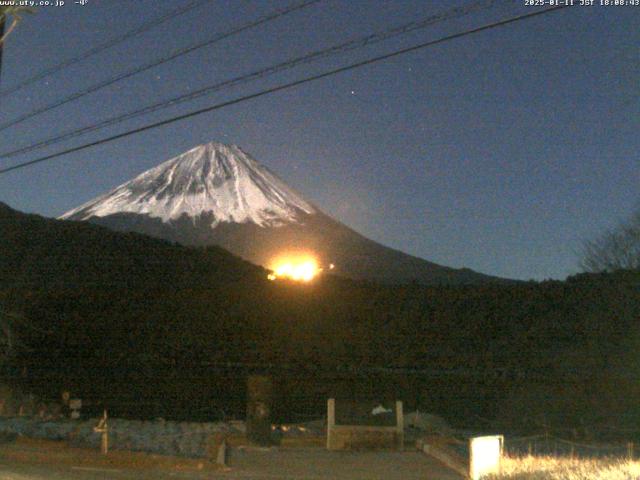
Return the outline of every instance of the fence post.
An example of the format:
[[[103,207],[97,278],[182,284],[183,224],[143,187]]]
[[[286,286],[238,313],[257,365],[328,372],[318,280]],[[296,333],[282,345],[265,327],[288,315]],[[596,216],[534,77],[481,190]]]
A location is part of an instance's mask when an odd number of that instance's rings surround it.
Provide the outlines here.
[[[226,466],[227,447],[226,443],[226,439],[223,439],[218,448],[216,456],[216,464],[223,466]]]
[[[105,427],[105,431],[102,433],[101,440],[101,450],[102,454],[107,455],[108,453],[109,445],[108,432],[108,431]]]
[[[109,445],[108,436],[107,413],[106,408],[100,421],[96,427],[94,427],[94,432],[101,433],[101,451],[104,455],[108,454],[108,443]]]
[[[331,449],[332,445],[332,438],[333,428],[335,425],[335,398],[329,398],[327,404],[327,449]]]
[[[396,419],[397,427],[398,443],[398,447],[400,451],[404,450],[404,425],[403,406],[403,402],[400,400],[396,400]]]

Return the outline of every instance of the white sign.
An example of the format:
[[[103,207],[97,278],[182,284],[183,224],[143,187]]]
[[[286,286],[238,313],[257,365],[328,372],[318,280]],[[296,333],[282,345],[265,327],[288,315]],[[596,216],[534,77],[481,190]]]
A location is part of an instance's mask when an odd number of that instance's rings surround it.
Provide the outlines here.
[[[470,468],[469,475],[472,480],[478,480],[490,474],[499,474],[502,454],[503,438],[502,434],[494,436],[489,436],[477,437],[470,439]]]

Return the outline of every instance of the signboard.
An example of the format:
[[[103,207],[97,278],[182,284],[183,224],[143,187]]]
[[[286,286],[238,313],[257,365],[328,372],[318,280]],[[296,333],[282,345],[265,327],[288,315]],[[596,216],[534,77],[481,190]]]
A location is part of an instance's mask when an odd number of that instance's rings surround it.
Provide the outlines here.
[[[471,438],[469,441],[470,453],[469,475],[472,480],[478,480],[490,474],[499,474],[502,452],[503,443],[504,439],[502,435],[497,435],[493,436],[487,436]]]

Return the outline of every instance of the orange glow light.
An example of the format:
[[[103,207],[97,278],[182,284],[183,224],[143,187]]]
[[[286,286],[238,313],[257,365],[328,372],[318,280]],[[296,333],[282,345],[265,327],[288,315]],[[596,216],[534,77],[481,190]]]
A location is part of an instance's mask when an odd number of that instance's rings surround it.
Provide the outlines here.
[[[318,265],[316,259],[309,255],[288,255],[279,257],[272,262],[271,268],[273,272],[268,275],[268,280],[275,280],[279,278],[284,278],[296,281],[304,282],[308,282],[314,279],[322,270]]]

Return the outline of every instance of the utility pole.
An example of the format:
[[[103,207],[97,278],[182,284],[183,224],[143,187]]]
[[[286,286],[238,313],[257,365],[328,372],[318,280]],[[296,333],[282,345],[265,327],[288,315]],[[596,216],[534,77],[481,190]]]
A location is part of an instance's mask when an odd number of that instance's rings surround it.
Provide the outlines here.
[[[6,15],[3,14],[0,18],[0,38],[1,40],[4,35],[6,19]],[[0,84],[1,82],[2,62],[2,58],[3,48],[4,42],[1,42],[0,45]]]

